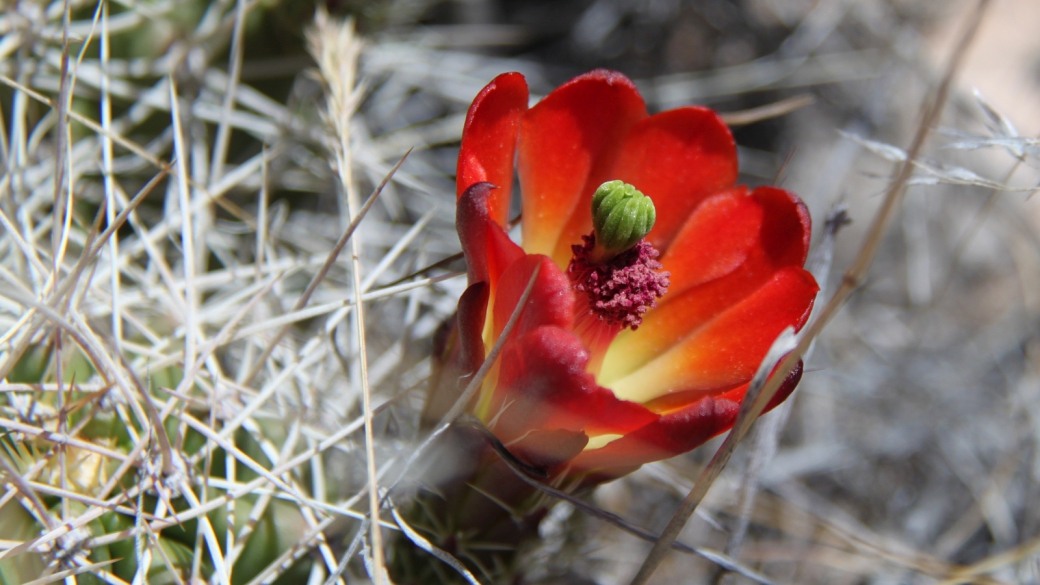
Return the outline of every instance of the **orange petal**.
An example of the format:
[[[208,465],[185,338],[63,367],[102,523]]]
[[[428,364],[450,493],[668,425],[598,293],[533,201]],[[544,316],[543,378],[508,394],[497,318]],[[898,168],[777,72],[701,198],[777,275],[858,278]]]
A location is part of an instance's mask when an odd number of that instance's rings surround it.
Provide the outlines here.
[[[523,247],[527,252],[550,255],[564,269],[571,255],[568,247],[561,256],[554,255],[562,231],[574,212],[590,217],[589,200],[598,184],[589,183],[597,168],[609,167],[608,162],[620,147],[623,138],[633,124],[646,117],[645,105],[632,82],[619,73],[603,70],[596,70],[577,77],[558,88],[524,114],[520,130],[518,162],[523,208]]]
[[[801,266],[806,258],[811,227],[808,212],[796,196],[780,189],[761,187],[748,194],[742,186],[708,198],[697,208],[680,231],[668,252],[662,258],[663,267],[670,271],[671,286],[657,307],[648,312],[637,331],[624,331],[614,340],[603,361],[598,380],[607,385],[629,374],[690,336],[709,321],[760,288],[785,266]]]
[[[670,272],[669,295],[677,295],[696,285],[716,279],[733,271],[745,261],[754,245],[758,243],[763,217],[763,209],[755,199],[748,197],[748,188],[741,186],[713,196],[703,201],[695,210],[680,230],[668,250],[661,258],[663,269]]]
[[[617,380],[630,374],[693,334],[708,323],[762,287],[775,274],[775,268],[756,262],[747,262],[736,271],[719,279],[714,280],[674,296],[669,292],[661,305],[649,311],[640,327],[636,331],[626,330],[618,334],[603,358],[598,377],[599,383],[610,386]]]
[[[787,267],[776,273],[770,281],[751,295],[714,318],[694,333],[667,351],[630,374],[608,384],[619,398],[644,403],[670,393],[697,390],[706,395],[744,383],[751,378],[769,347],[782,330],[788,326],[800,327],[807,318],[818,287],[812,276],[800,267]]]
[[[656,420],[611,442],[599,449],[587,449],[571,463],[575,469],[590,472],[591,486],[629,473],[642,464],[671,457],[692,450],[711,438],[731,428],[747,389],[746,385],[720,396],[703,396],[662,415]],[[765,410],[770,410],[779,404],[791,394],[800,380],[802,370],[800,362],[783,382]]]
[[[518,73],[504,73],[493,80],[475,98],[468,112],[462,135],[462,139],[457,167],[457,196],[461,197],[468,188],[477,183],[488,182],[498,187],[488,200],[489,216],[500,225],[506,225],[513,182],[514,160],[520,121],[528,103],[528,89],[524,77]]]
[[[720,277],[733,271],[750,256],[759,255],[766,263],[777,268],[784,266],[802,266],[806,260],[811,234],[811,218],[805,205],[795,194],[772,187],[758,187],[749,194],[746,187],[739,186],[707,198],[687,218],[668,249],[661,257],[663,268],[671,273],[669,292],[674,295],[700,284]]]
[[[645,405],[650,410],[660,413],[669,413],[686,407],[703,398],[703,393],[696,390],[672,393],[651,401]],[[803,365],[800,360],[788,375],[767,406],[764,412],[770,411],[781,403],[791,394],[801,378]],[[735,402],[742,402],[750,386],[750,380],[733,388],[713,395],[715,400],[727,400]]]

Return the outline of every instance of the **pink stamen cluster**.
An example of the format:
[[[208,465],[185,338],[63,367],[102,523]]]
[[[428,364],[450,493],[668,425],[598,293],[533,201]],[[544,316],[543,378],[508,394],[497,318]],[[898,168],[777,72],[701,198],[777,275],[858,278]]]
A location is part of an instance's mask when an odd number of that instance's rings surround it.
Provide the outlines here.
[[[662,266],[656,259],[660,254],[645,238],[629,249],[603,262],[593,262],[592,257],[595,247],[595,233],[582,237],[584,245],[572,245],[573,255],[567,271],[575,290],[587,294],[589,310],[608,324],[636,329],[642,322],[642,316],[648,310],[656,306],[656,300],[665,294],[670,283],[668,272],[660,272]]]

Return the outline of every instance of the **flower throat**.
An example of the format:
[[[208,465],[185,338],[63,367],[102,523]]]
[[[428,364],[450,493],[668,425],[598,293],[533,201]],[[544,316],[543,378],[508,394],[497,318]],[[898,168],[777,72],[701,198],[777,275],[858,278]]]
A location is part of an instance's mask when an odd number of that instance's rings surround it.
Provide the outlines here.
[[[575,291],[584,293],[586,303],[579,303],[589,314],[614,327],[637,329],[645,312],[656,305],[656,301],[665,294],[669,285],[669,273],[659,271],[663,267],[657,260],[658,252],[646,239],[641,239],[632,247],[603,261],[596,262],[597,240],[595,232],[582,238],[585,244],[572,246],[573,255],[567,271]]]
[[[661,270],[662,266],[657,260],[659,253],[645,238],[655,223],[656,211],[651,200],[632,186],[621,181],[609,181],[599,187],[592,198],[593,233],[582,237],[583,244],[572,246],[573,255],[566,272],[576,293],[575,330],[591,353],[589,369],[594,372],[598,371],[604,355],[612,340],[625,328],[637,329],[642,322],[643,316],[668,291],[669,273]]]

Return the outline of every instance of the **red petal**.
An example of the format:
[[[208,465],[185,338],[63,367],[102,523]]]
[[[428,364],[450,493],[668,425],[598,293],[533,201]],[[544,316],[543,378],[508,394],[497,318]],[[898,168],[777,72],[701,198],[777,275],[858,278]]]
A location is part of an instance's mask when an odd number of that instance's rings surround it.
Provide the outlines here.
[[[794,390],[799,382],[803,373],[803,364],[800,360],[794,367],[780,386],[766,407],[763,413],[770,411],[787,399]],[[734,389],[719,395],[715,398],[742,402],[749,387],[750,381]]]
[[[461,296],[458,304],[457,321],[457,328],[460,345],[459,364],[462,374],[469,374],[475,372],[483,362],[485,355],[485,351],[482,334],[486,318],[486,313],[489,297],[490,287],[484,282],[478,282],[468,287]]]
[[[611,391],[596,384],[592,375],[587,372],[588,352],[574,335],[563,329],[546,326],[534,330],[508,343],[502,354],[497,386],[484,419],[499,437],[506,443],[533,430],[554,430],[583,431],[589,435],[624,433],[642,427],[657,417],[639,404],[618,400]]]
[[[706,397],[683,409],[660,417],[655,421],[598,449],[585,451],[573,461],[575,468],[586,471],[607,470],[614,468],[628,468],[671,457],[693,449],[731,426],[739,407],[738,403],[727,400],[717,400],[710,397]]]
[[[570,257],[569,243],[579,243],[578,239],[560,243],[564,250],[561,256],[556,254],[561,233],[573,213],[590,216],[589,202],[593,191],[604,179],[591,185],[590,177],[597,176],[610,167],[610,160],[621,145],[622,139],[633,124],[646,117],[645,105],[633,83],[619,73],[603,70],[596,70],[575,78],[558,88],[524,114],[520,130],[518,166],[522,190],[523,216],[523,246],[529,252],[550,255],[564,268]]]
[[[468,287],[460,297],[456,318],[446,332],[441,350],[433,355],[437,358],[433,361],[427,398],[422,415],[422,423],[432,425],[438,423],[454,404],[463,391],[465,384],[459,383],[462,378],[473,374],[484,361],[485,353],[482,336],[489,294],[489,288],[486,282],[478,282]]]
[[[608,384],[632,372],[690,336],[709,321],[762,287],[782,268],[802,265],[806,258],[811,227],[807,209],[796,196],[785,191],[769,187],[758,188],[743,197],[744,188],[739,187],[707,199],[693,213],[662,258],[663,268],[670,271],[671,286],[658,307],[649,311],[638,331],[624,331],[614,341],[604,361],[600,376],[601,383]]]
[[[467,189],[458,199],[456,213],[456,227],[467,263],[468,281],[471,285],[480,282],[488,282],[493,297],[498,278],[507,267],[523,255],[522,249],[510,240],[503,228],[488,216],[488,200],[495,187],[489,183],[476,183]]]
[[[753,246],[758,243],[763,219],[763,209],[756,200],[748,196],[748,188],[741,186],[713,196],[703,201],[688,218],[676,236],[667,252],[660,258],[664,269],[670,272],[669,296],[677,295],[692,287],[718,278],[732,272],[746,260]]]
[[[613,168],[612,179],[620,179],[633,185],[653,200],[657,211],[656,224],[647,239],[656,247],[663,252],[694,209],[707,197],[734,184],[738,174],[738,168],[735,143],[729,129],[713,111],[702,107],[686,107],[660,113],[644,120],[634,127],[625,139],[623,148]]]
[[[774,274],[773,270],[761,270],[762,266],[742,266],[738,271],[674,296],[669,293],[661,305],[647,313],[642,324],[636,331],[624,330],[614,340],[603,360],[599,379],[601,383],[610,386],[616,381],[634,372],[692,335],[708,323],[761,288]]]
[[[609,384],[619,397],[644,403],[669,393],[696,390],[706,394],[733,387],[749,380],[772,343],[786,326],[800,327],[807,318],[818,287],[811,275],[799,267],[785,267],[775,274],[770,281],[745,299],[726,310],[669,350],[628,375]]]
[[[803,266],[806,259],[811,236],[811,219],[807,208],[795,194],[772,187],[758,187],[748,195],[746,187],[740,186],[708,198],[690,215],[661,259],[664,269],[672,272],[670,292],[674,294],[733,271],[742,261],[756,253],[768,265],[777,268],[785,266]]]
[[[703,392],[695,390],[669,394],[648,402],[646,406],[656,412],[669,412],[684,408],[704,397]],[[802,372],[802,363],[799,362],[785,380],[763,412],[767,412],[781,403],[794,389],[800,379]],[[720,400],[728,400],[736,402],[742,402],[750,384],[750,380],[731,389],[714,394],[713,398]]]
[[[811,218],[808,209],[797,195],[774,187],[765,186],[754,189],[752,195],[762,207],[767,221],[763,224],[759,246],[775,266],[785,266],[790,265],[803,266],[807,258],[811,237]]]
[[[489,199],[489,216],[500,225],[506,225],[513,179],[514,161],[520,118],[527,109],[528,99],[528,89],[524,77],[518,73],[505,73],[495,78],[477,95],[469,109],[463,131],[457,169],[457,196],[461,197],[464,192],[475,183],[489,182],[499,187]]]
[[[574,295],[568,278],[548,257],[540,255],[526,255],[517,260],[507,268],[500,278],[495,298],[493,315],[494,333],[493,339],[497,339],[516,308],[534,272],[538,270],[534,285],[526,304],[522,309],[512,335],[515,337],[541,326],[550,325],[567,329],[571,327],[573,320]]]
[[[694,449],[713,437],[731,428],[747,388],[746,384],[738,389],[716,397],[704,397],[680,409],[661,416],[657,420],[598,449],[585,451],[574,462],[576,468],[587,471],[594,471],[601,482],[632,471],[634,467],[650,462],[668,458]],[[800,380],[802,369],[800,362],[783,382],[765,411],[771,410],[791,394]]]
[[[773,268],[788,266],[802,266],[806,260],[811,234],[811,221],[807,208],[796,195],[774,187],[760,187],[748,194],[746,187],[740,186],[710,197],[700,204],[684,223],[669,249],[661,258],[663,269],[671,272],[669,293],[675,295],[697,285],[720,277],[733,271],[750,256]]]

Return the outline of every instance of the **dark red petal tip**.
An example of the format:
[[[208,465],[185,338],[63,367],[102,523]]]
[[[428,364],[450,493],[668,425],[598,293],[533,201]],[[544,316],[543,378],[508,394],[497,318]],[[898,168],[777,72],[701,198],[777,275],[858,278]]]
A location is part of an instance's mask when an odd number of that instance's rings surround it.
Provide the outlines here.
[[[763,209],[763,214],[767,221],[763,222],[762,231],[760,235],[760,247],[776,266],[803,266],[807,258],[811,237],[811,218],[808,208],[798,196],[785,190],[768,186],[762,186],[753,190],[751,195]]]
[[[489,199],[494,191],[498,191],[497,187],[487,182],[472,184],[458,199],[456,210],[456,228],[467,263],[469,283],[488,282],[493,292],[499,276],[512,262],[523,256],[523,250],[510,240],[503,227],[493,220],[489,214]]]

